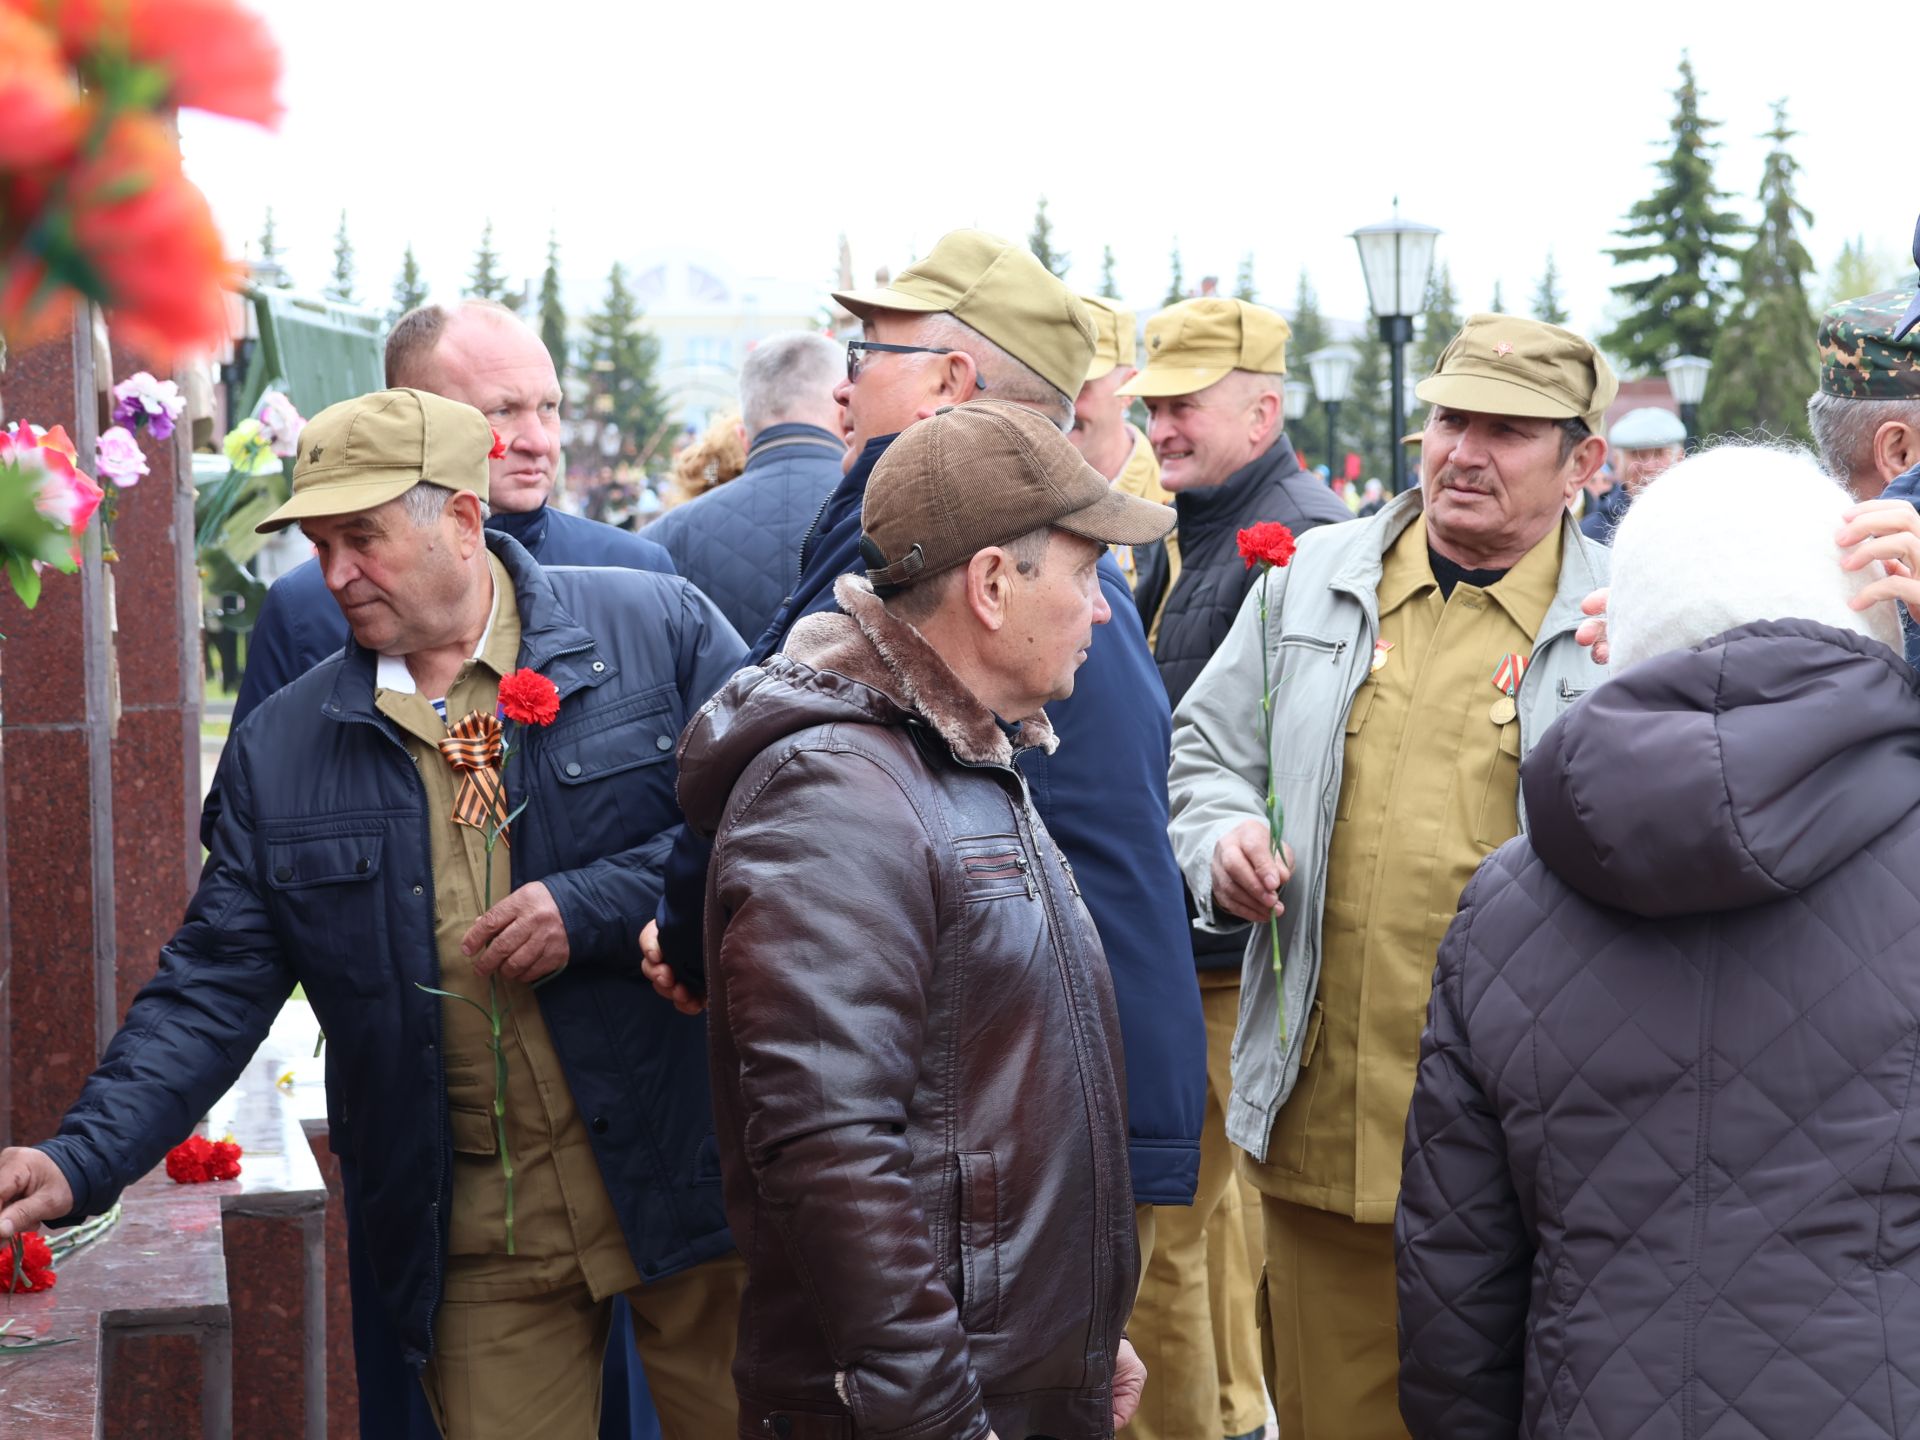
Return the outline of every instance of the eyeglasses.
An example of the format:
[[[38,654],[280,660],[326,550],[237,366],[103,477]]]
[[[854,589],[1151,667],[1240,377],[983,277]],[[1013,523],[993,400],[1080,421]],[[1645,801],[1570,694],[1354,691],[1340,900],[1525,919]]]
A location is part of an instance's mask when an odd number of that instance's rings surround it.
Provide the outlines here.
[[[942,355],[961,353],[949,348],[926,347],[859,340],[847,341],[846,377],[849,383],[855,383],[867,361],[860,352],[873,352],[891,354],[903,354],[920,353]],[[986,388],[983,381],[976,376],[976,387],[982,391]]]

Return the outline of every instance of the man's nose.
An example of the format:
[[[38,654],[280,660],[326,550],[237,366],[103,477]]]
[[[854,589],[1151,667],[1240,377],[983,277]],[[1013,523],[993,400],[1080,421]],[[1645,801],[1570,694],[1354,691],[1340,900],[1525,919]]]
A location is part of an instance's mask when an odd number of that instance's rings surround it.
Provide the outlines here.
[[[536,415],[524,418],[513,426],[509,448],[527,454],[538,456],[550,453],[555,447],[555,438]]]
[[[1169,411],[1157,408],[1149,412],[1148,438],[1150,443],[1157,448],[1171,440],[1175,434]]]
[[[853,381],[843,378],[833,387],[832,396],[836,403],[844,409],[848,404],[853,388]]]
[[[1092,623],[1097,626],[1109,623],[1112,613],[1111,608],[1106,598],[1104,588],[1096,575],[1094,585]]]
[[[343,550],[336,550],[322,560],[323,580],[330,592],[337,595],[359,577],[360,572],[350,553]]]

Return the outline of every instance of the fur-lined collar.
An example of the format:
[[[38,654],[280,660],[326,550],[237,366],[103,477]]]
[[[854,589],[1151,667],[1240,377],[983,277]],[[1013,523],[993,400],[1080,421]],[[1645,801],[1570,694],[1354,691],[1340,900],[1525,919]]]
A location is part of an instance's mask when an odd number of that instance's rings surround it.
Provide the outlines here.
[[[821,612],[805,617],[794,627],[783,650],[789,658],[818,670],[831,671],[885,693],[903,709],[928,722],[963,763],[1009,765],[1015,746],[990,710],[979,702],[916,628],[890,614],[864,578],[844,575],[835,584],[834,595],[845,613]],[[1043,711],[1019,722],[1018,745],[1053,753],[1058,741]]]

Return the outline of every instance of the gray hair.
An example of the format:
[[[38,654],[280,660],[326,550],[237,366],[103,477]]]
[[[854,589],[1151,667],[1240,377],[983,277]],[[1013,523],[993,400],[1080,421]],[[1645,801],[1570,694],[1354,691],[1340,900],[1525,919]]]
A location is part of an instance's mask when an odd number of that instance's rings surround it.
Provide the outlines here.
[[[845,373],[845,351],[822,335],[804,332],[786,332],[764,339],[749,352],[739,377],[742,419],[750,440],[772,425],[793,420],[812,421],[832,404],[832,391]]]
[[[1849,486],[1856,472],[1870,466],[1872,439],[1883,424],[1900,421],[1920,432],[1920,399],[1847,397],[1817,391],[1808,401],[1808,417],[1814,438],[1828,473]]]
[[[974,359],[983,388],[982,397],[1011,401],[1033,409],[1046,416],[1064,432],[1072,432],[1075,401],[1026,365],[976,330],[946,313],[922,316],[919,336],[923,343],[965,352]]]
[[[966,569],[966,565],[959,565],[884,597],[883,603],[891,615],[913,625],[923,624],[937,612]],[[1044,526],[1003,542],[998,546],[1013,557],[1017,573],[1027,580],[1038,579],[1052,539],[1052,527]]]
[[[398,497],[408,517],[418,527],[430,526],[440,518],[449,502],[457,492],[451,488],[422,480]],[[483,516],[489,512],[486,502],[482,500],[481,509]]]

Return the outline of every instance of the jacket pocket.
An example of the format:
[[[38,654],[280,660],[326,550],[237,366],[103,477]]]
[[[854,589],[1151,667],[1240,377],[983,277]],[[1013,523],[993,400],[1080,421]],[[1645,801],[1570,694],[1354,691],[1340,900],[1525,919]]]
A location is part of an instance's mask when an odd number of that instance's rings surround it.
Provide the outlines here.
[[[264,877],[270,908],[284,944],[303,957],[297,969],[318,990],[338,981],[358,995],[384,994],[392,980],[386,912],[386,888],[381,883],[385,825],[360,823],[341,825],[320,833],[266,833]]]
[[[671,687],[660,687],[629,700],[593,712],[538,738],[544,781],[527,780],[545,792],[533,796],[534,806],[548,805],[542,820],[556,853],[556,869],[576,868],[638,844],[679,821],[672,762],[679,728],[677,697]]]
[[[1037,896],[1037,884],[1032,869],[1032,863],[1017,834],[966,837],[955,842],[955,850],[964,878],[964,895],[968,903],[1017,896],[1032,898]]]
[[[1521,756],[1518,721],[1500,726],[1496,750],[1490,762],[1475,833],[1476,841],[1487,850],[1495,849],[1520,833],[1518,814],[1518,780]]]
[[[1377,686],[1369,679],[1356,693],[1348,709],[1345,731],[1345,747],[1350,751],[1356,738],[1361,735],[1377,694]],[[1357,767],[1346,763],[1343,753],[1340,787],[1335,820],[1342,822],[1349,820],[1359,773]]]
[[[493,1156],[497,1150],[497,1140],[492,1117],[487,1110],[456,1106],[449,1106],[449,1129],[452,1149],[459,1154],[474,1156]]]
[[[784,1402],[741,1393],[739,1397],[739,1434],[765,1435],[770,1440],[854,1440],[852,1417],[844,1411],[830,1413],[813,1402]]]
[[[962,1280],[961,1317],[963,1326],[969,1334],[993,1333],[1000,1328],[1000,1279],[999,1275],[997,1169],[991,1152],[962,1152],[957,1154],[959,1233]]]

